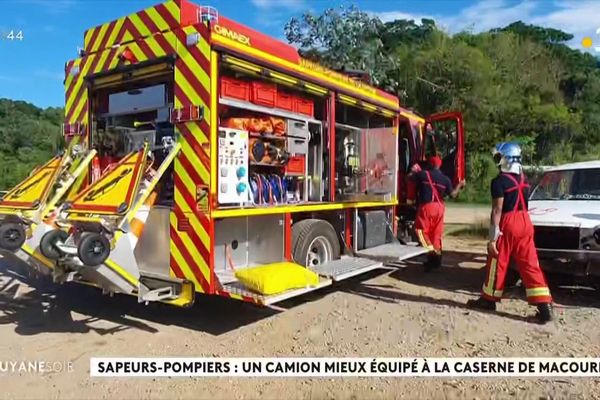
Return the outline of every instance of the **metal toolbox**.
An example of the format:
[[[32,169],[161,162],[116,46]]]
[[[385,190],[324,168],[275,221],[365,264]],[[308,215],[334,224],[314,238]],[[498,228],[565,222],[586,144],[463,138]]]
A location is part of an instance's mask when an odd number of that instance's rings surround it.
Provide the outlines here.
[[[288,122],[288,135],[287,152],[294,154],[308,154],[308,145],[310,134],[307,122],[290,120]]]
[[[359,214],[361,214],[364,232],[364,248],[370,248],[381,245],[386,243],[387,220],[385,211],[381,211],[366,211]]]

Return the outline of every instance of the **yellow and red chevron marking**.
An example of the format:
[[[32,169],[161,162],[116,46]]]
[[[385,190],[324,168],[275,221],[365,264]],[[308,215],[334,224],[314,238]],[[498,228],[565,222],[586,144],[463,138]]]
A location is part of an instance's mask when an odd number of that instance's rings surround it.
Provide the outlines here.
[[[84,34],[84,51],[89,54],[102,51],[115,45],[127,43],[149,37],[160,32],[164,32],[177,29],[180,25],[180,8],[179,1],[171,0],[164,3],[157,5],[93,28],[88,30]],[[120,37],[120,29],[124,26],[127,27]]]
[[[168,32],[164,34],[158,34],[143,40],[139,40],[120,47],[107,50],[86,56],[70,62],[66,65],[65,94],[65,117],[66,123],[78,123],[86,124],[88,115],[88,95],[85,83],[85,77],[96,73],[110,71],[126,61],[120,57],[123,52],[128,51],[134,56],[134,62],[140,62],[161,57],[175,53],[177,46],[177,38],[174,32]],[[131,22],[126,21],[121,27],[118,36],[122,37],[125,33],[136,29]],[[74,67],[79,67],[79,74],[74,77],[70,73]]]
[[[213,245],[212,234],[212,222],[209,215],[197,207],[196,196],[199,187],[209,188],[211,170],[210,163],[210,50],[208,29],[203,25],[196,25],[174,31],[177,38],[177,52],[178,58],[175,64],[175,108],[184,108],[190,106],[200,106],[203,110],[203,118],[198,121],[192,121],[175,124],[181,136],[182,149],[175,162],[174,170],[175,178],[175,206],[171,216],[171,270],[175,276],[194,282],[197,292],[213,294],[215,282],[211,262],[211,253]],[[191,33],[199,33],[199,43],[194,46],[186,46],[186,36]]]
[[[210,129],[210,55],[209,32],[206,26],[199,24],[162,33],[135,40],[155,32],[172,29],[178,25],[178,20],[172,11],[165,13],[171,3],[177,6],[177,2],[170,2],[161,6],[154,7],[104,25],[86,33],[86,39],[88,55],[66,65],[66,120],[70,123],[79,122],[85,124],[88,116],[88,98],[84,78],[89,75],[114,69],[121,61],[119,55],[128,49],[138,62],[171,54],[178,54],[175,69],[175,107],[200,106],[204,113],[202,120],[176,124],[176,128],[181,135],[182,149],[175,163],[175,206],[170,218],[171,252],[171,270],[174,275],[193,282],[197,292],[210,293],[214,291],[214,282],[211,264],[212,226],[209,216],[196,208],[196,191],[199,186],[209,187],[210,181],[210,149],[209,145]],[[200,41],[194,46],[186,46],[186,38],[189,33],[199,33]],[[69,73],[77,65],[79,73],[75,78]],[[103,49],[116,43],[127,43],[117,48]],[[180,229],[180,221],[186,221],[189,229]]]
[[[88,95],[85,83],[85,77],[96,73],[109,71],[117,67],[123,61],[120,56],[125,51],[131,52],[136,62],[140,62],[175,54],[179,55],[176,67],[176,107],[186,104],[207,105],[210,99],[208,94],[210,90],[209,65],[210,46],[207,40],[201,40],[197,46],[186,47],[186,34],[198,31],[203,36],[208,36],[208,29],[203,25],[199,24],[137,40],[117,48],[113,48],[91,54],[67,63],[65,70],[65,122],[70,124],[78,122],[86,125],[88,117]],[[140,12],[141,17],[137,20],[127,18],[109,23],[107,29],[103,31],[103,37],[95,38],[103,43],[115,40],[119,43],[123,42],[127,36],[141,36],[140,30],[155,28],[156,21],[150,18],[145,12]],[[76,67],[80,70],[75,77],[70,73]],[[208,107],[205,107],[205,117],[208,118]],[[174,25],[174,20],[169,22]]]
[[[212,269],[210,263],[210,253],[212,249],[211,226],[209,215],[197,209],[196,198],[196,191],[198,186],[208,187],[210,180],[210,159],[203,146],[208,143],[208,124],[204,121],[193,121],[177,125],[182,137],[182,149],[175,161],[174,171],[175,177],[175,207],[171,214],[171,268],[176,276],[190,280],[194,283],[198,292],[207,293],[212,292],[213,278]],[[181,221],[185,221],[185,229],[181,225]]]
[[[204,107],[204,117],[209,122],[210,88],[210,45],[208,41],[209,33],[207,27],[201,24],[190,26],[175,31],[178,41],[178,46],[177,51],[178,59],[175,66],[175,107],[177,108],[189,105],[200,105]],[[198,33],[201,38],[196,46],[186,46],[186,36],[193,33]]]

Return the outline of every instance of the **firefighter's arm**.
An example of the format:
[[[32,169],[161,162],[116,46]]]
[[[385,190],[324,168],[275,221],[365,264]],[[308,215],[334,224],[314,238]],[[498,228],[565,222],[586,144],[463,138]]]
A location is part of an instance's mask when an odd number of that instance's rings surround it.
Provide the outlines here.
[[[498,254],[496,243],[498,239],[502,233],[499,228],[502,212],[504,197],[494,198],[492,202],[492,207],[490,219],[490,227],[489,236],[488,251],[492,256],[496,257]]]
[[[467,181],[463,180],[459,182],[459,183],[449,194],[450,197],[452,198],[456,198],[460,192],[466,186],[466,182]]]
[[[409,171],[407,175],[406,183],[407,187],[407,205],[414,205],[416,201],[416,193],[417,189],[416,174],[422,170],[418,164],[414,164]]]

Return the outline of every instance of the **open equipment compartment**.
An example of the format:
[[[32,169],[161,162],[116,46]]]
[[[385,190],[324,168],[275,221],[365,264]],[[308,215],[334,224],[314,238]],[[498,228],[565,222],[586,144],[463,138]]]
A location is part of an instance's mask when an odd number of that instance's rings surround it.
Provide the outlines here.
[[[324,201],[324,172],[329,170],[323,161],[327,150],[323,145],[323,119],[326,99],[322,96],[315,95],[286,84],[285,80],[266,77],[247,67],[242,69],[246,64],[231,56],[223,55],[219,75],[220,89],[218,123],[218,208],[270,207]]]
[[[172,58],[154,60],[141,65],[125,66],[113,72],[93,74],[86,78],[90,103],[90,144],[98,151],[99,159],[91,173],[98,176],[83,191],[70,195],[56,219],[57,228],[48,230],[40,240],[40,250],[43,256],[58,263],[53,272],[55,281],[61,282],[73,280],[92,283],[106,291],[136,294],[140,301],[171,301],[183,305],[193,302],[193,290],[190,283],[171,276],[168,254],[169,240],[167,234],[170,209],[174,200],[173,163],[181,147],[176,138],[173,117],[174,72]],[[160,250],[168,256],[161,256]]]

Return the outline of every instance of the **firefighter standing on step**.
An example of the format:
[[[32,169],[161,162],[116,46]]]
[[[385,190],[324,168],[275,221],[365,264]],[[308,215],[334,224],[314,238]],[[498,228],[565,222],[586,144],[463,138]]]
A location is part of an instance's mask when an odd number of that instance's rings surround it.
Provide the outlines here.
[[[415,230],[419,241],[422,246],[429,250],[428,258],[424,266],[427,271],[441,267],[442,259],[442,238],[444,226],[444,216],[445,212],[444,197],[449,196],[453,198],[457,197],[459,192],[465,185],[465,181],[461,181],[458,186],[454,189],[451,181],[440,169],[443,161],[437,156],[433,156],[428,159],[428,168],[421,170],[418,168],[413,168],[411,175],[416,185],[417,209],[417,213],[415,221]]]
[[[546,322],[552,320],[552,298],[543,273],[540,267],[534,241],[534,229],[528,213],[528,205],[529,187],[526,177],[522,171],[520,147],[514,143],[502,143],[497,145],[494,151],[494,161],[498,165],[500,172],[498,176],[491,181],[491,192],[493,200],[488,248],[488,258],[486,268],[486,276],[480,299],[467,301],[469,307],[487,310],[496,310],[496,303],[502,298],[506,274],[511,257],[515,261],[523,283],[526,289],[527,300],[532,305],[536,305],[538,309],[537,319],[541,322]]]

